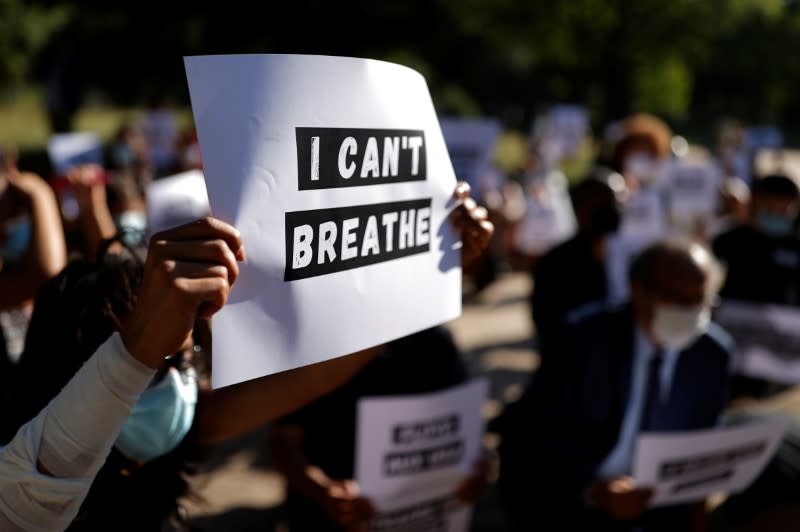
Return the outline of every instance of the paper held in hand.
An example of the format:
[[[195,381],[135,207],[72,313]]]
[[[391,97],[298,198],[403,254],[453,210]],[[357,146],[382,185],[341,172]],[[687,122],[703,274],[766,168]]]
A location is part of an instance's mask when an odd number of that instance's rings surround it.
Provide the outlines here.
[[[470,523],[471,508],[460,503],[455,498],[456,487],[470,475],[482,452],[481,440],[484,430],[482,406],[488,395],[488,380],[479,379],[468,383],[431,394],[395,397],[363,398],[358,405],[358,424],[356,444],[355,473],[362,494],[375,504],[378,514],[371,524],[371,529],[384,531],[417,530],[434,530],[444,532],[464,532]]]
[[[774,454],[787,426],[787,420],[776,419],[767,421],[725,428],[666,434],[644,434],[638,438],[634,463],[634,475],[637,485],[653,488],[655,492],[650,504],[656,506],[700,501],[712,494],[720,492],[734,493],[745,489],[763,469]]]
[[[235,225],[241,231],[248,257],[226,307],[213,318],[213,387],[223,386],[359,351],[455,318],[460,314],[460,260],[456,239],[447,220],[455,184],[454,173],[424,78],[407,67],[378,61],[336,57],[279,55],[187,56],[185,63],[191,99],[202,152],[208,194],[214,215]]]

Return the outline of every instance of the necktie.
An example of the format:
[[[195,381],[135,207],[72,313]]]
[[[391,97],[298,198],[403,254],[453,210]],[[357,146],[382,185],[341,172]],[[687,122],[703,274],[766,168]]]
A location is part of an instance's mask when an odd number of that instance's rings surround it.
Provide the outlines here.
[[[654,353],[649,362],[645,392],[645,400],[642,407],[640,431],[650,431],[654,429],[661,396],[660,375],[663,359],[662,352],[659,350]]]

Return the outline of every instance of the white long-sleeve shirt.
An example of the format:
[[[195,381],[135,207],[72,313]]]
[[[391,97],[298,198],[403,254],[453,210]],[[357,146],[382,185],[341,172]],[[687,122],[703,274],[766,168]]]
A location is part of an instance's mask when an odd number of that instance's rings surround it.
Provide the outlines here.
[[[0,531],[47,531],[64,530],[76,516],[96,475],[104,463],[122,427],[139,397],[153,378],[155,371],[140,362],[128,353],[116,332],[93,355],[50,403],[33,419],[21,427],[11,442],[0,450]],[[41,464],[50,474],[40,472],[36,463]]]

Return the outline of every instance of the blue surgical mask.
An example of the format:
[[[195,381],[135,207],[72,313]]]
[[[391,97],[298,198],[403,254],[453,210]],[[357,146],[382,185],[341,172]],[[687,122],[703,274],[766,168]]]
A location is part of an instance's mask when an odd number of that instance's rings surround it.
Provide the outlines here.
[[[27,217],[20,217],[15,219],[7,221],[4,228],[5,237],[5,242],[0,245],[0,258],[5,262],[16,262],[23,258],[29,246],[32,232],[32,225],[31,220]]]
[[[776,214],[765,211],[758,211],[755,215],[755,222],[758,229],[764,234],[774,238],[787,236],[792,233],[794,225],[794,219],[790,216],[780,214]]]
[[[195,374],[193,369],[181,372],[171,367],[159,382],[143,392],[123,427],[115,443],[116,448],[126,456],[135,460],[146,462],[166,454],[175,449],[190,430],[194,417],[198,394]]]
[[[147,226],[147,220],[146,213],[139,211],[126,211],[115,217],[115,225],[120,232],[123,242],[130,247],[136,247],[143,244]]]

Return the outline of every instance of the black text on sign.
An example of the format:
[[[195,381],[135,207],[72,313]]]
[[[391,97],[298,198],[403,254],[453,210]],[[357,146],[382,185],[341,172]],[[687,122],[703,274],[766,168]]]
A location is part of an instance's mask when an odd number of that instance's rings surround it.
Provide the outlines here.
[[[296,132],[299,190],[310,190],[371,185],[426,180],[427,164],[425,134],[423,130],[408,130],[296,127]]]
[[[286,259],[284,281],[293,281],[361,267],[426,252],[430,249],[431,231],[431,198],[416,200],[327,209],[286,212],[285,219]]]

